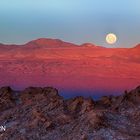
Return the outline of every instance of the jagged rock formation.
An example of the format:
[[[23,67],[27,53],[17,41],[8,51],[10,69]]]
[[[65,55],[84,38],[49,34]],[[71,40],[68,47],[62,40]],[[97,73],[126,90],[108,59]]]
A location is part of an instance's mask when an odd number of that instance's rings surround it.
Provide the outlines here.
[[[14,91],[9,87],[2,87],[0,90],[0,125],[6,126],[6,131],[0,132],[0,140],[79,140],[139,140],[140,138],[140,86],[129,92],[126,91],[123,95],[115,97],[114,96],[104,97],[97,101],[95,101],[91,98],[76,97],[72,99],[63,99],[58,93],[57,89],[50,87],[41,88],[39,87],[31,87],[27,88],[23,91]]]

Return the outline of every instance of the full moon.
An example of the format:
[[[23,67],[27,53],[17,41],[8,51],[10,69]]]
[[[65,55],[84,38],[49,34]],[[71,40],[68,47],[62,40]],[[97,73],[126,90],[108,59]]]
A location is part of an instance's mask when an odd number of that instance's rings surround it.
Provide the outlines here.
[[[108,44],[112,44],[116,43],[117,39],[117,36],[115,34],[111,33],[110,33],[106,35],[106,41]]]

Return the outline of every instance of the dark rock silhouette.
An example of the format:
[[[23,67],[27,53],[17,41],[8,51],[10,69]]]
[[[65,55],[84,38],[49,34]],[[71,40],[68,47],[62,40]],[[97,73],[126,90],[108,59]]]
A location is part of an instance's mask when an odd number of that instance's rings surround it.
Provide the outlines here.
[[[2,87],[0,90],[0,112],[4,110],[8,109],[14,106],[15,102],[14,104],[14,100],[12,94],[12,89],[9,87]]]
[[[95,101],[91,98],[77,97],[70,99],[65,100],[58,93],[57,89],[50,87],[40,88],[42,87],[29,87],[22,91],[14,91],[9,87],[2,87],[0,90],[0,125],[6,126],[6,131],[0,132],[0,140],[29,140],[27,139],[34,140],[92,140],[139,140],[140,138],[140,86],[135,89],[129,92],[127,91],[123,94],[117,97],[113,96],[104,96],[99,101]]]

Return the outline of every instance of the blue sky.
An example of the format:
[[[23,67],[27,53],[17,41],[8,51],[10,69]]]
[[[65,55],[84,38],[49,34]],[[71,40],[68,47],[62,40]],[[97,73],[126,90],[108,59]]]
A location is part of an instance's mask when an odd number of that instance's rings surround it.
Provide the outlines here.
[[[0,2],[0,42],[5,43],[12,44],[10,43],[18,44],[22,44],[34,39],[43,37],[50,38],[56,38],[61,39],[65,41],[72,42],[77,44],[81,44],[86,42],[90,42],[95,44],[104,46],[109,47],[132,47],[139,43],[140,43],[140,12],[139,8],[140,4],[140,0],[94,0],[21,0],[4,0]],[[106,34],[111,32],[115,33],[118,37],[117,43],[113,45],[109,45],[105,42],[105,38]]]

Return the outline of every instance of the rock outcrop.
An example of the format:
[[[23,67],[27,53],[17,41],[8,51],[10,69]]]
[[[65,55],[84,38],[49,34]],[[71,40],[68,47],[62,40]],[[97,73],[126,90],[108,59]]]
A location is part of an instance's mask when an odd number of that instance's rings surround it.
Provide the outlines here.
[[[96,140],[140,140],[140,86],[129,92],[125,91],[125,93],[117,97],[113,96],[104,96],[99,101],[95,101],[91,98],[77,97],[70,99],[65,100],[64,98],[59,95],[57,89],[50,87],[40,88],[42,87],[29,87],[22,91],[15,92],[9,87],[2,87],[0,90],[0,126],[6,126],[6,131],[0,131],[0,140],[38,140]]]
[[[0,112],[4,110],[8,109],[14,106],[15,102],[14,104],[14,97],[12,95],[12,89],[9,87],[2,87],[0,90]]]

